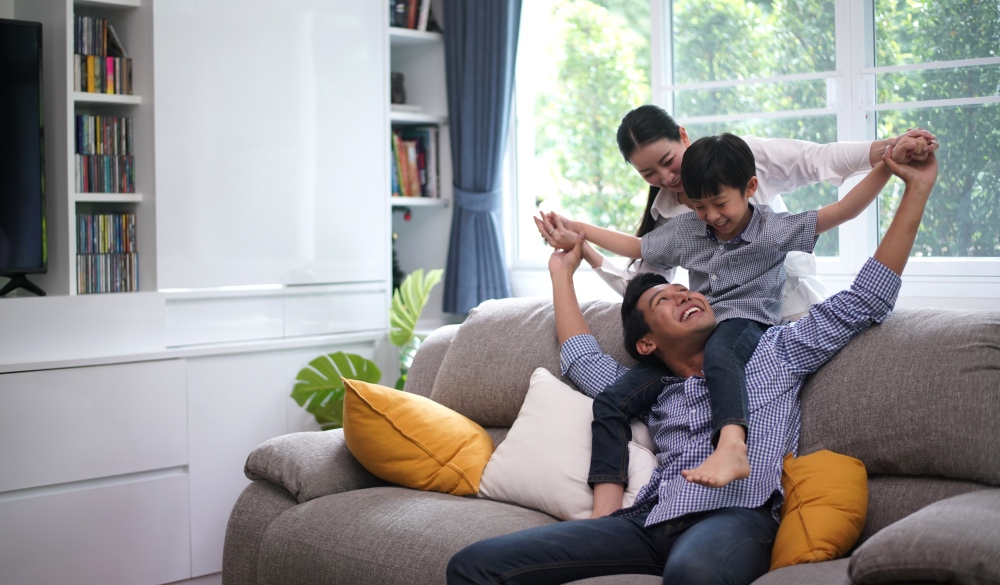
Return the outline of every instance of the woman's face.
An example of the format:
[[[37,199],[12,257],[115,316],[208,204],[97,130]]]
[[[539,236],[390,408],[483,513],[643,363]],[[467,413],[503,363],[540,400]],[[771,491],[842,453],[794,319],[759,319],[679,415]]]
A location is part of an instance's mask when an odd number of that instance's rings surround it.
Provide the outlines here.
[[[685,130],[681,128],[679,141],[663,138],[637,147],[630,157],[629,161],[646,182],[653,186],[662,188],[679,193],[683,193],[680,171],[683,155],[690,143]]]

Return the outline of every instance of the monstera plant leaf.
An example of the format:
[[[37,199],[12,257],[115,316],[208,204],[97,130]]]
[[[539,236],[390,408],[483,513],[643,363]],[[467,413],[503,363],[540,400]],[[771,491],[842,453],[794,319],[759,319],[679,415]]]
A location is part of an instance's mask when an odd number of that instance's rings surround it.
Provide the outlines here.
[[[405,278],[398,289],[394,290],[390,312],[390,340],[394,345],[402,347],[413,337],[415,327],[422,311],[427,302],[431,289],[441,281],[443,269],[433,269],[428,271],[425,276],[423,269],[417,269]]]
[[[343,404],[345,391],[342,378],[378,383],[382,374],[375,363],[359,355],[339,352],[318,356],[298,373],[291,395],[296,402],[314,416],[324,431],[343,427]]]

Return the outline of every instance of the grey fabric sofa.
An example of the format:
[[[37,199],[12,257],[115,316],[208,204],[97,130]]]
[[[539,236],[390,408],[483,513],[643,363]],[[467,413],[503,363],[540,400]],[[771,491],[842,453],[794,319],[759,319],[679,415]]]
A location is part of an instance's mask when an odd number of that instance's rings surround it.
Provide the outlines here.
[[[895,537],[888,527],[910,516],[918,534],[923,520],[913,514],[933,503],[960,495],[955,505],[931,516],[939,521],[954,515],[986,524],[957,530],[958,538],[935,528],[931,537],[952,539],[926,545],[976,582],[993,582],[977,573],[999,566],[1000,524],[989,523],[1000,514],[1000,312],[902,309],[852,342],[808,381],[803,391],[800,456],[825,448],[861,459],[869,472],[869,513],[860,543],[874,544],[879,532],[887,535],[861,569],[888,557],[890,567],[868,582],[912,582],[929,580],[937,574],[923,571],[892,573],[905,568],[904,550],[897,554],[893,546],[914,543],[912,532]],[[266,442],[249,455],[245,473],[252,480],[232,510],[224,547],[223,582],[228,585],[391,584],[443,584],[446,564],[453,553],[474,541],[556,521],[543,513],[493,501],[413,490],[389,485],[367,472],[348,452],[341,431],[290,434]],[[429,335],[416,357],[405,389],[452,407],[487,428],[495,442],[501,442],[517,414],[533,370],[540,365],[559,375],[558,351],[551,302],[543,299],[510,299],[484,303],[460,326],[448,326]],[[855,557],[779,569],[760,578],[758,584],[850,584],[862,564]],[[605,350],[625,362],[617,303],[584,303],[585,317]],[[653,585],[659,577],[629,575],[579,581],[593,585]],[[968,558],[969,539],[987,558]],[[962,552],[947,549],[953,540]]]

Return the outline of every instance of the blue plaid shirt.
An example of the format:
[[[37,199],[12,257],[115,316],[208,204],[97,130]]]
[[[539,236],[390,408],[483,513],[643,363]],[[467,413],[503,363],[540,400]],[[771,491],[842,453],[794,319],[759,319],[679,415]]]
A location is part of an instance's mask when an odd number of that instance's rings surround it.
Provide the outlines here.
[[[794,323],[769,329],[762,337],[746,368],[750,418],[748,443],[751,475],[721,488],[709,488],[685,481],[679,471],[696,467],[711,454],[711,407],[704,377],[664,378],[666,386],[649,413],[647,422],[657,448],[658,465],[647,485],[640,490],[632,507],[617,513],[625,515],[652,507],[645,525],[660,523],[690,513],[735,506],[753,508],[761,506],[777,491],[771,512],[778,521],[783,494],[780,487],[783,455],[797,452],[800,427],[799,392],[807,376],[817,370],[854,337],[873,324],[882,322],[892,310],[901,282],[900,277],[874,259],[869,259],[849,288],[812,307],[808,315]],[[628,370],[602,351],[592,335],[576,335],[565,342],[561,349],[561,369],[586,395],[595,396]]]
[[[791,251],[812,252],[816,242],[817,210],[796,214],[778,213],[765,206],[753,206],[753,215],[740,235],[727,242],[719,241],[708,225],[701,221],[693,211],[670,219],[664,224],[641,238],[642,261],[663,271],[675,265],[689,269],[690,288],[706,296],[712,305],[718,321],[736,318],[744,318],[775,326],[781,322],[783,292],[786,276],[784,265],[786,254]]]

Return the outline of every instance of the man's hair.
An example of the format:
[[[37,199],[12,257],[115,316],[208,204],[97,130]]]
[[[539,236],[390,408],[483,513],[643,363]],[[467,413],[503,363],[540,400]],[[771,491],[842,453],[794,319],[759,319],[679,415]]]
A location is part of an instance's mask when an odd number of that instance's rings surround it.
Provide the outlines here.
[[[637,342],[651,330],[646,321],[643,311],[638,306],[639,298],[650,288],[669,282],[662,275],[655,273],[639,273],[629,283],[624,291],[621,311],[625,349],[631,357],[640,362],[654,360],[654,356],[640,354],[636,347]]]
[[[730,133],[724,133],[719,135],[703,137],[691,144],[684,153],[681,168],[682,183],[686,194],[690,199],[695,200],[719,195],[723,187],[732,187],[744,194],[751,178],[756,175],[754,155],[744,140]]]

